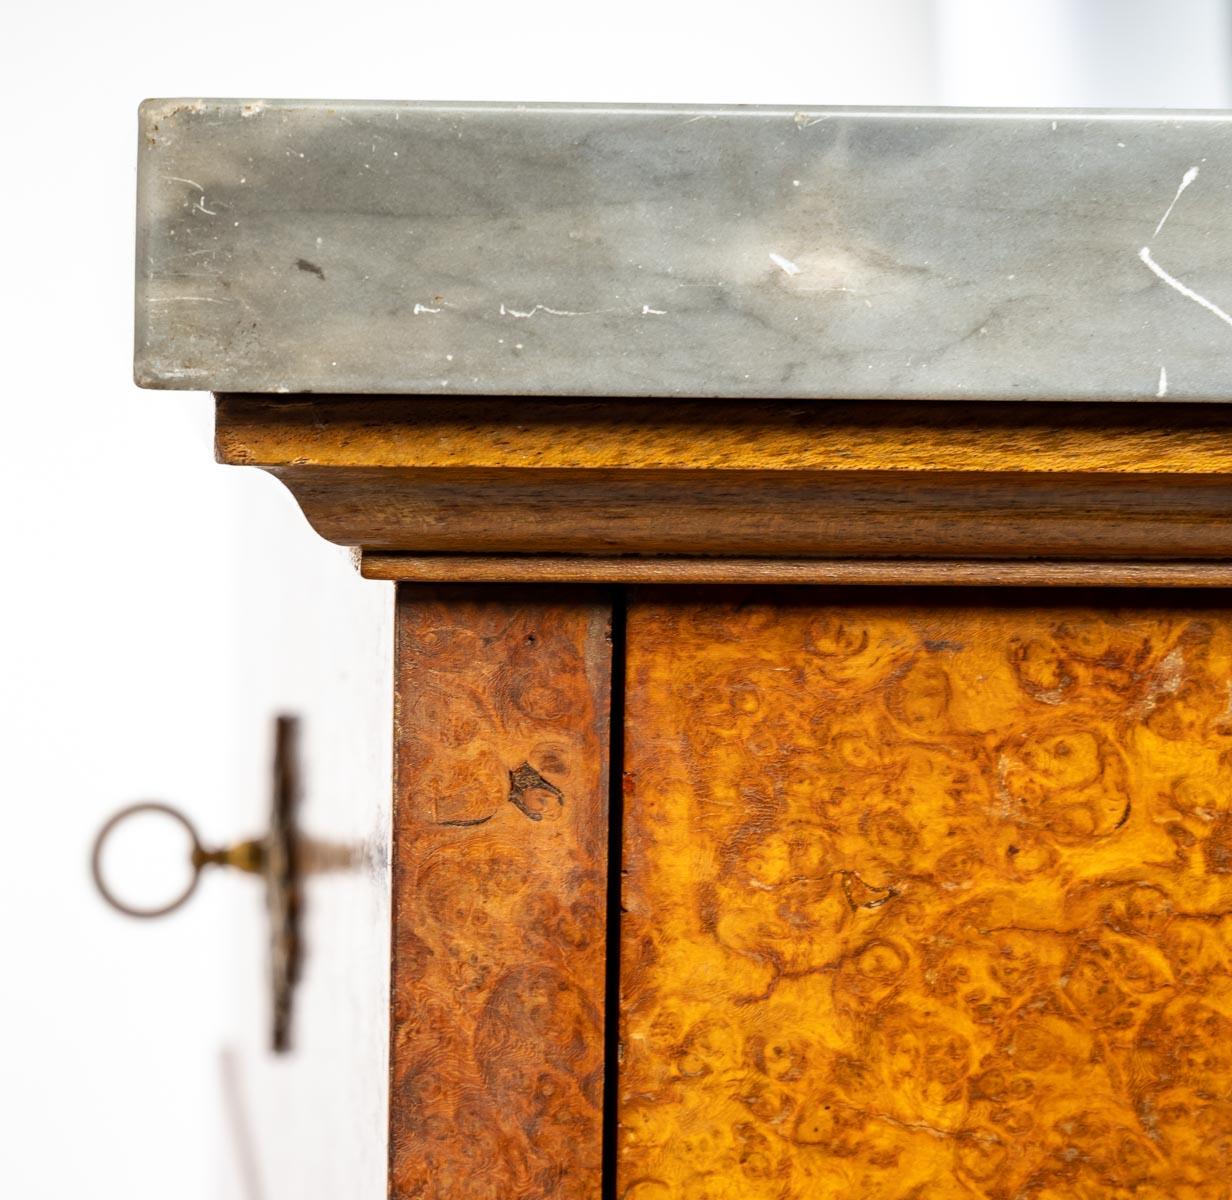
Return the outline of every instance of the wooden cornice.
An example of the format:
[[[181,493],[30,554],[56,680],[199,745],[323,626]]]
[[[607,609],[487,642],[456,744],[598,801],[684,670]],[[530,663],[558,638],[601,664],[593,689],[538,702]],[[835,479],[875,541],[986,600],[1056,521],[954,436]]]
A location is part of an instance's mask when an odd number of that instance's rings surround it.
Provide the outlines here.
[[[1063,583],[1106,574],[1099,564],[1151,565],[1155,582],[1219,583],[1232,556],[1232,408],[1219,405],[1080,403],[772,403],[235,396],[217,398],[217,449],[220,462],[260,466],[283,480],[323,537],[364,551],[368,574],[379,577],[731,582],[793,577],[802,582],[855,581],[861,569],[875,583],[900,560],[911,560],[916,582],[955,580],[963,563],[983,564],[975,573],[1031,583],[1029,564],[1054,564]]]

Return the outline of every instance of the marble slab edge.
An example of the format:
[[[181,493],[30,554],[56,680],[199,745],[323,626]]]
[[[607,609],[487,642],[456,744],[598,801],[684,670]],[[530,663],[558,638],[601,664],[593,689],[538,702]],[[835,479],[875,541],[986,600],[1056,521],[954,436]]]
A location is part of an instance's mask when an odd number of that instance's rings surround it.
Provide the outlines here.
[[[624,106],[154,99],[140,107],[134,378],[142,387],[240,392],[838,399],[1230,400],[1232,393],[1232,117],[1229,113]]]

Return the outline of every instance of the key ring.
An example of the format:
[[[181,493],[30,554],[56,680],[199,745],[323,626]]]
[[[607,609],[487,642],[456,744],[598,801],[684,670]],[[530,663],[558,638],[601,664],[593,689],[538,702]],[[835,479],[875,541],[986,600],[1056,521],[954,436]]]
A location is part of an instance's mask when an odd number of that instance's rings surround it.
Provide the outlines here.
[[[145,919],[167,915],[183,906],[195,892],[205,867],[211,865],[233,867],[249,873],[262,873],[265,867],[266,847],[264,839],[251,840],[214,850],[205,849],[195,827],[187,816],[177,808],[160,801],[143,801],[125,807],[114,814],[105,822],[96,836],[91,856],[91,871],[96,888],[109,905],[127,916]],[[189,863],[192,874],[185,888],[167,903],[152,907],[139,907],[123,900],[109,887],[102,866],[103,851],[108,838],[124,821],[144,813],[160,813],[178,823],[188,835],[191,845]]]
[[[272,1006],[272,1043],[276,1052],[287,1049],[289,1038],[292,991],[300,972],[301,871],[305,845],[296,825],[299,790],[296,718],[282,715],[274,723],[274,750],[267,832],[262,836],[215,849],[204,847],[193,823],[182,811],[162,801],[144,801],[128,805],[109,817],[96,835],[91,854],[91,872],[96,889],[107,904],[124,915],[142,919],[161,917],[180,909],[194,893],[206,866],[228,867],[263,878],[269,929],[270,978]],[[111,887],[103,870],[104,850],[108,839],[125,820],[151,812],[171,819],[187,833],[190,844],[188,859],[191,875],[185,887],[166,903],[145,907],[123,900]]]
[[[204,865],[205,852],[195,827],[181,811],[168,804],[156,801],[145,801],[130,805],[117,812],[106,821],[96,836],[91,857],[91,871],[96,888],[110,906],[128,916],[140,918],[153,918],[166,915],[180,908],[195,893]],[[140,907],[122,900],[108,885],[102,866],[103,851],[108,838],[121,825],[130,818],[145,813],[161,813],[180,825],[188,834],[191,844],[189,860],[192,872],[189,880],[182,892],[161,906]]]

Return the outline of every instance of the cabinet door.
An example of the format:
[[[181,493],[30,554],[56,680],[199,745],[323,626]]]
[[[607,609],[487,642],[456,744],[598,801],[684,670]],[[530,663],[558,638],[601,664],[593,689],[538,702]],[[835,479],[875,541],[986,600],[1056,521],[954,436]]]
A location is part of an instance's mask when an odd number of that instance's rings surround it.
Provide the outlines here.
[[[1232,1196],[1232,610],[1217,596],[834,593],[639,593],[628,608],[618,1194],[628,1200],[1054,1198],[1211,1200]]]

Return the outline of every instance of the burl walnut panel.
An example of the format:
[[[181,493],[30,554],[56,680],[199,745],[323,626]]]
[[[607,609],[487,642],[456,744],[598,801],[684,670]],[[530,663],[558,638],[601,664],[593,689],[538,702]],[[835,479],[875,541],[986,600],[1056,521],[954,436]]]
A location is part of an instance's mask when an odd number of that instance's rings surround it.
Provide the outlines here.
[[[393,922],[391,1053],[391,1195],[397,1200],[593,1200],[598,1195],[601,1161],[610,639],[610,608],[591,596],[561,602],[530,592],[401,589],[397,609],[397,778],[393,827]]]
[[[805,596],[643,595],[629,607],[619,1169],[622,1200],[1129,1200],[1227,1200],[1232,1186],[1232,612],[1222,606],[1149,608],[1155,599],[1111,600],[953,601],[916,593],[914,603]]]

